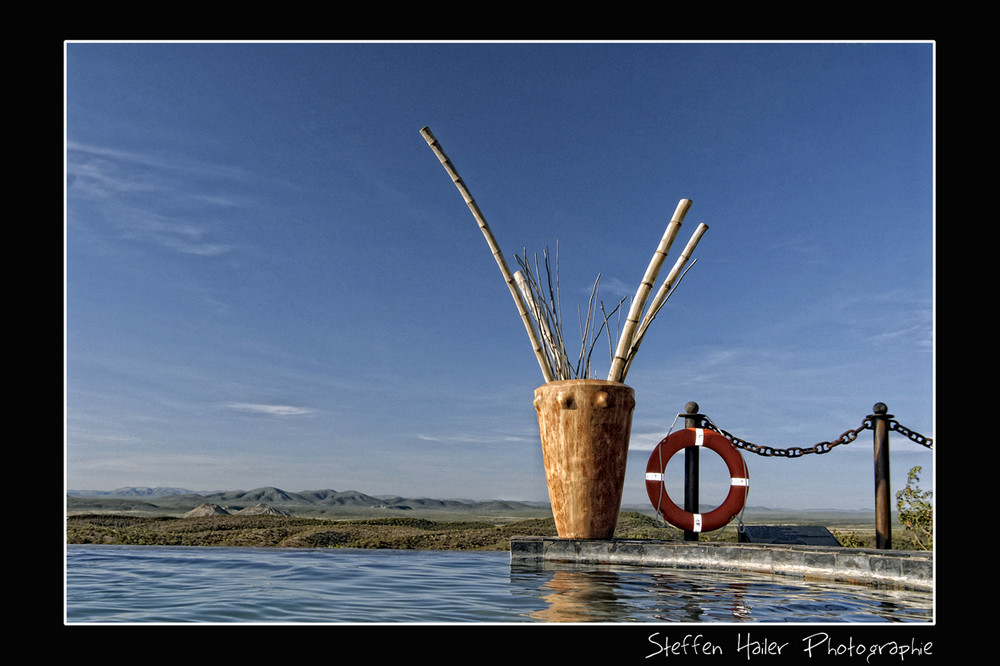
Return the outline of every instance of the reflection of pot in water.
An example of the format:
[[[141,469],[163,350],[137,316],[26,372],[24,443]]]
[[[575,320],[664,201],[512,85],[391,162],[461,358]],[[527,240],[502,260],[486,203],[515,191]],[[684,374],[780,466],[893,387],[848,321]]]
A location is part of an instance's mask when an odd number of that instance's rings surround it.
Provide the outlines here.
[[[551,579],[540,587],[541,598],[548,603],[548,607],[530,614],[536,620],[551,622],[608,622],[625,621],[629,618],[628,610],[621,602],[622,595],[617,592],[619,577],[614,572],[584,571],[554,571]]]

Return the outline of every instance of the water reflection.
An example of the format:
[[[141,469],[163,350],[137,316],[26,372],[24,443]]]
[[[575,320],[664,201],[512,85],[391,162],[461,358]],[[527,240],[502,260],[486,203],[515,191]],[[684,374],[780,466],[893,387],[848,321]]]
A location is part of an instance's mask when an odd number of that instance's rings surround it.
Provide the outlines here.
[[[548,622],[681,622],[704,623],[777,622],[919,622],[932,620],[932,598],[930,593],[870,588],[858,585],[810,583],[796,578],[689,569],[618,569],[546,563],[541,565],[525,564],[511,565],[510,592],[531,607],[536,602],[538,607],[523,614],[530,620]]]
[[[555,571],[549,580],[545,581],[539,588],[540,597],[548,604],[542,609],[529,614],[532,619],[549,622],[590,622],[594,621],[613,622],[628,620],[628,611],[625,605],[619,583],[619,576],[612,572]]]
[[[753,620],[752,609],[745,599],[748,583],[738,580],[728,580],[725,575],[715,580],[689,576],[690,571],[681,570],[681,572],[654,573],[650,577],[651,610],[656,620],[695,622],[731,622]]]

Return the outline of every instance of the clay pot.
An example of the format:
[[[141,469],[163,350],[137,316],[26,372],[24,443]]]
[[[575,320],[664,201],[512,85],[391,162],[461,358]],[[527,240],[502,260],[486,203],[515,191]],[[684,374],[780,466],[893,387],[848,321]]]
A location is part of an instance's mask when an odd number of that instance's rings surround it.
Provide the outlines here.
[[[547,484],[558,536],[567,539],[608,539],[612,537],[616,524],[622,498],[632,417],[635,402],[633,389],[621,383],[590,379],[550,381],[535,390],[534,405],[537,411]]]

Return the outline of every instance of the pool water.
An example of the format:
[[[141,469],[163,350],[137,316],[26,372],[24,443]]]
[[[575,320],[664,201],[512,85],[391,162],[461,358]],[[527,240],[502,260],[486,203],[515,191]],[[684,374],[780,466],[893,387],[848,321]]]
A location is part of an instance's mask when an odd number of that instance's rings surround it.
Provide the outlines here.
[[[552,568],[510,563],[509,552],[275,548],[230,548],[72,545],[66,547],[65,618],[68,623],[705,623],[924,623],[933,621],[933,593],[819,582],[789,577],[685,569],[624,567]]]

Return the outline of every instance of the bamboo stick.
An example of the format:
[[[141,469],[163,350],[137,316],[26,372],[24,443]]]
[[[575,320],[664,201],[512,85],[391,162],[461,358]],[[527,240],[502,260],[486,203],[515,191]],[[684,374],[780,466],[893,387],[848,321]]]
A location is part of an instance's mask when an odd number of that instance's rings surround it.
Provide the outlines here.
[[[609,381],[623,382],[625,376],[628,356],[647,299],[655,283],[657,276],[684,218],[692,203],[690,199],[681,199],[649,264],[635,295],[618,342],[611,368],[608,377]]]
[[[680,276],[687,272],[684,267],[694,250],[709,227],[704,223],[700,223],[694,232],[652,301],[635,336],[629,351],[623,376],[627,375],[628,370],[642,340],[650,324],[672,293]]]
[[[546,382],[553,381],[554,375],[550,364],[543,350],[520,291],[491,230],[474,199],[452,163],[429,128],[425,126],[420,132],[447,172],[463,197],[476,220],[493,254],[495,260],[503,276],[520,315],[531,343],[544,378]]]

